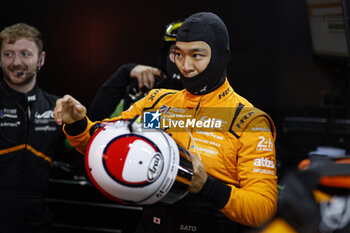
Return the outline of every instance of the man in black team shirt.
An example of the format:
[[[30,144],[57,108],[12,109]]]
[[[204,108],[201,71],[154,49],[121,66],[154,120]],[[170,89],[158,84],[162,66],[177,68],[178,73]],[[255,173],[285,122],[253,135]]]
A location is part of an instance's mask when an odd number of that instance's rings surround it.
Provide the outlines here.
[[[8,27],[0,32],[0,66],[3,72],[3,76],[0,85],[0,232],[9,233],[22,233],[47,232],[51,221],[51,215],[43,200],[44,195],[47,189],[49,176],[52,166],[52,160],[56,147],[64,140],[64,135],[53,119],[53,109],[58,97],[48,93],[39,88],[37,82],[37,73],[44,64],[46,55],[43,49],[43,43],[40,32],[35,28],[23,23],[19,23]]]

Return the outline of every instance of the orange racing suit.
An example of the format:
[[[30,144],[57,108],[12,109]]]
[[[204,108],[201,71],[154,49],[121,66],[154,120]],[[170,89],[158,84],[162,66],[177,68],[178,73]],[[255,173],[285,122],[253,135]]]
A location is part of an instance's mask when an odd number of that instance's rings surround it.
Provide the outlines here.
[[[274,215],[277,203],[277,181],[275,159],[275,149],[274,144],[276,135],[274,125],[271,119],[267,114],[256,108],[244,98],[235,93],[227,80],[224,84],[214,91],[204,95],[193,95],[185,90],[180,91],[164,89],[152,90],[146,97],[135,103],[119,117],[111,120],[132,118],[147,111],[159,111],[170,120],[162,122],[162,127],[167,129],[174,139],[187,149],[200,156],[208,175],[222,182],[230,188],[227,196],[218,194],[216,198],[222,199],[218,208],[226,217],[238,223],[250,226],[260,226]],[[75,127],[79,124],[84,125],[85,131],[79,130],[74,133],[67,131],[72,125],[65,125],[65,131],[69,140],[80,152],[84,153],[90,137],[89,130],[93,123],[86,116],[84,124],[76,122]],[[201,124],[189,124],[190,128],[186,129],[176,128],[174,123],[168,123],[175,117],[177,120],[182,117],[198,120],[207,121],[209,128],[204,129]]]

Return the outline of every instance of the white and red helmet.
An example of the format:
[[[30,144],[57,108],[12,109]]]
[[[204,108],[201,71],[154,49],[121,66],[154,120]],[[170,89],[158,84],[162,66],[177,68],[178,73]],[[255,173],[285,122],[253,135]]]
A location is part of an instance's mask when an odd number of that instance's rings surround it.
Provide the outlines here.
[[[86,151],[85,162],[87,172],[91,181],[104,195],[113,200],[124,203],[131,203],[143,205],[152,204],[160,201],[171,204],[180,199],[187,194],[188,186],[191,180],[193,174],[191,161],[187,151],[178,146],[170,135],[161,130],[141,130],[140,126],[132,127],[130,122],[121,120],[104,124],[95,132],[91,138]]]

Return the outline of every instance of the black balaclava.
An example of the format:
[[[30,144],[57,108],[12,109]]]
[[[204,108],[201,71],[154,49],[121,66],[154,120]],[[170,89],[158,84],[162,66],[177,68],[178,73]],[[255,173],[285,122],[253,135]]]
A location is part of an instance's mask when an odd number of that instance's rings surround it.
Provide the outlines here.
[[[226,78],[226,70],[230,59],[229,38],[227,28],[221,19],[215,14],[208,12],[201,12],[192,15],[186,19],[179,29],[176,40],[183,42],[204,41],[211,47],[211,59],[206,69],[199,74],[191,78],[186,78],[181,73],[181,79],[186,90],[195,95],[201,95],[209,93],[216,89],[224,83]]]

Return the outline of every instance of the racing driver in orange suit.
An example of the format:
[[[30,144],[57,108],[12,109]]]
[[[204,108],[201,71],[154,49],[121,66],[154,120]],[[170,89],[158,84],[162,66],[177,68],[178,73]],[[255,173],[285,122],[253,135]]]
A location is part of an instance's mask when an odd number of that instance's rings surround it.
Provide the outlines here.
[[[179,29],[176,43],[175,62],[182,75],[181,79],[185,88],[181,91],[162,89],[153,90],[144,98],[135,103],[119,117],[112,120],[133,118],[137,115],[143,116],[147,111],[156,114],[162,114],[161,127],[170,133],[175,140],[191,152],[194,173],[189,188],[190,193],[179,201],[171,205],[157,203],[143,208],[143,214],[137,232],[236,232],[237,223],[249,226],[261,226],[275,214],[277,202],[277,183],[274,142],[276,137],[274,125],[270,117],[235,92],[230,85],[226,77],[226,70],[229,62],[230,54],[228,33],[224,23],[217,15],[207,12],[201,12],[188,17]],[[64,129],[68,138],[74,147],[83,154],[90,138],[90,128],[97,122],[91,122],[86,115],[86,108],[70,95],[67,95],[57,101],[55,111],[56,122],[60,125],[64,123]]]

